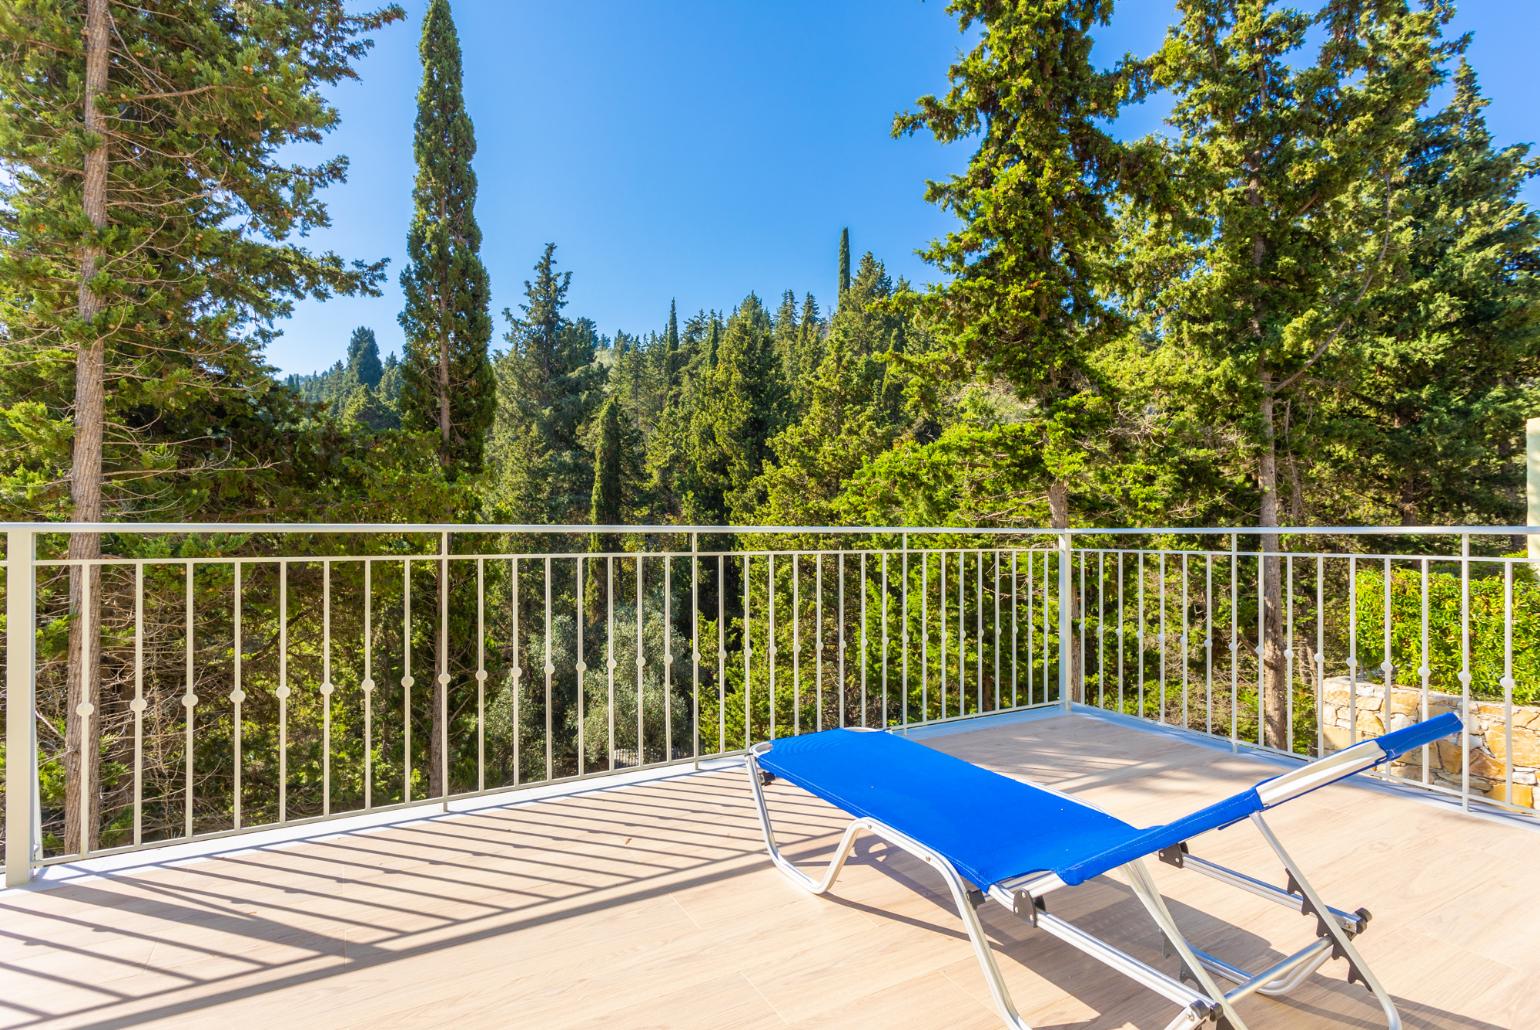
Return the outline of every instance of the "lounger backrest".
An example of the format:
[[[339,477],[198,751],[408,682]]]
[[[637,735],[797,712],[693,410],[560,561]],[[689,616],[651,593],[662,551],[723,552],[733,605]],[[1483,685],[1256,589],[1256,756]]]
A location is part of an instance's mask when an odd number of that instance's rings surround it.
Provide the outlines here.
[[[1126,862],[1170,848],[1200,834],[1234,824],[1254,814],[1400,756],[1432,742],[1460,732],[1462,724],[1456,715],[1449,713],[1365,741],[1270,779],[1172,822],[1147,829],[1113,847],[1055,871],[1064,882],[1073,885],[1121,866]]]
[[[1255,789],[1264,807],[1270,807],[1292,799],[1349,776],[1369,769],[1433,742],[1460,732],[1462,725],[1455,713],[1444,714],[1358,743],[1348,748],[1257,784]]]

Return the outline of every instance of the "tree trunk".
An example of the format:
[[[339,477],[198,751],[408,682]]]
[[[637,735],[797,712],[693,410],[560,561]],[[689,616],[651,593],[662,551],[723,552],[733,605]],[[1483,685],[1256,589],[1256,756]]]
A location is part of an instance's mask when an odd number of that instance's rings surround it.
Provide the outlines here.
[[[1069,528],[1068,483],[1061,479],[1056,479],[1049,484],[1048,496],[1050,512],[1050,528],[1058,530]],[[1084,702],[1082,679],[1080,673],[1080,649],[1078,636],[1071,632],[1067,648],[1060,651],[1067,656],[1069,664],[1069,693],[1072,701]],[[1077,595],[1072,588],[1066,601],[1070,605],[1071,627],[1079,617]],[[1073,566],[1071,570],[1073,584]]]
[[[1287,699],[1290,686],[1285,677],[1285,669],[1282,615],[1283,593],[1281,578],[1281,561],[1276,555],[1280,542],[1277,533],[1262,532],[1259,543],[1262,550],[1275,555],[1261,559],[1260,568],[1265,581],[1262,593],[1264,640],[1259,642],[1260,657],[1264,665],[1260,718],[1264,724],[1263,744],[1281,749],[1288,747]],[[1278,481],[1276,447],[1275,399],[1266,366],[1262,363],[1260,376],[1262,392],[1259,412],[1262,430],[1262,444],[1258,467],[1258,485],[1260,493],[1259,526],[1265,530],[1279,526]]]
[[[99,564],[70,566],[70,610],[74,616],[69,629],[66,734],[65,852],[75,853],[93,849],[98,842],[100,815],[100,668],[98,647],[101,605]],[[81,247],[77,310],[84,334],[78,344],[74,409],[75,432],[71,472],[72,521],[96,522],[102,519],[103,445],[105,411],[105,340],[96,322],[106,304],[92,286],[102,255],[95,237]],[[87,132],[95,134],[95,143],[85,155],[82,200],[85,215],[95,231],[107,226],[106,199],[107,149],[104,120],[96,101],[107,85],[109,46],[108,0],[86,0],[83,120]],[[93,561],[101,555],[100,535],[82,532],[70,536],[66,555],[73,561]]]

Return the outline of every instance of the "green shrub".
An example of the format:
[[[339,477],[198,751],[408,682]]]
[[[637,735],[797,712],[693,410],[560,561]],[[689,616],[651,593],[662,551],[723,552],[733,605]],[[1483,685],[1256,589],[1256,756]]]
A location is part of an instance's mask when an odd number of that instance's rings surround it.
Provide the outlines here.
[[[1473,566],[1470,584],[1469,621],[1471,692],[1476,699],[1503,700],[1505,665],[1505,584],[1500,568]],[[1428,649],[1429,685],[1433,690],[1461,694],[1462,638],[1460,576],[1454,572],[1428,572]],[[1512,667],[1514,703],[1540,703],[1540,585],[1527,565],[1514,566],[1512,589]],[[1422,574],[1417,568],[1394,568],[1391,574],[1391,659],[1395,681],[1402,685],[1420,686],[1423,660],[1422,623]],[[1382,569],[1359,567],[1356,584],[1358,668],[1367,674],[1375,676],[1384,660],[1384,577]]]

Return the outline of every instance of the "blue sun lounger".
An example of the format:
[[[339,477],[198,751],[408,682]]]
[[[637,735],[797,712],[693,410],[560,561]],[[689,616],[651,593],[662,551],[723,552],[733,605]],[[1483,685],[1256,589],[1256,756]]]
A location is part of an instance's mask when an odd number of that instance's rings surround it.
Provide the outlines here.
[[[1346,958],[1349,981],[1362,981],[1380,1003],[1390,1028],[1401,1026],[1395,1005],[1351,943],[1370,921],[1368,911],[1348,912],[1327,906],[1263,820],[1264,811],[1461,731],[1460,719],[1449,713],[1366,741],[1274,777],[1170,823],[1141,829],[1067,795],[1000,775],[886,731],[838,729],[757,744],[746,760],[770,858],[790,879],[817,895],[830,889],[859,835],[867,832],[925,861],[945,879],[996,1004],[1008,1027],[1025,1027],[1005,988],[975,909],[992,899],[1031,923],[1182,1006],[1167,1028],[1212,1026],[1245,1028],[1234,1004],[1252,994],[1281,995],[1291,992],[1331,958]],[[1316,941],[1262,971],[1251,973],[1192,946],[1178,928],[1143,862],[1152,856],[1302,912],[1316,921]],[[1120,873],[1182,963],[1173,977],[1047,912],[1046,895],[1107,873]],[[822,877],[814,880],[784,857],[776,844],[763,787],[778,776],[854,816]],[[1196,836],[1250,819],[1283,864],[1288,885],[1281,888],[1192,855],[1187,844]],[[1236,985],[1222,991],[1216,977]]]

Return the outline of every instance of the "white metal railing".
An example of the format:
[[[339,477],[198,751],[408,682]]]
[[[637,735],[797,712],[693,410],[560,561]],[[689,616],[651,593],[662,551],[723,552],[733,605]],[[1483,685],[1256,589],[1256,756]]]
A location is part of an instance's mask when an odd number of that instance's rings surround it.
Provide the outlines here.
[[[1540,611],[1529,562],[1500,553],[1525,527],[1235,530],[187,524],[6,525],[6,882],[24,883],[36,865],[737,753],[761,738],[848,725],[903,727],[1049,706],[1094,708],[1210,734],[1233,745],[1317,755],[1450,705],[1466,717],[1461,748],[1384,774],[1510,810],[1533,811],[1529,714]],[[103,556],[86,562],[65,556],[69,532],[102,533]],[[1410,669],[1409,689],[1385,689]],[[1378,689],[1364,671],[1377,657]]]

